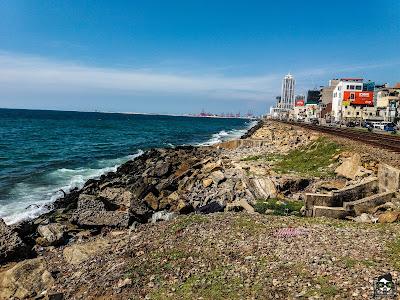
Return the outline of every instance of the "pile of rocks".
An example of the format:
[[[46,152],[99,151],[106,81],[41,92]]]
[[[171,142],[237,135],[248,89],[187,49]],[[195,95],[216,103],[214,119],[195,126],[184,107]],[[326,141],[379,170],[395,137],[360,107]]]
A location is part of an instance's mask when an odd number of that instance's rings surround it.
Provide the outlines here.
[[[253,205],[259,197],[267,198],[276,195],[275,184],[268,178],[248,176],[246,169],[233,163],[229,157],[223,155],[222,150],[211,147],[179,147],[172,149],[152,149],[137,158],[122,165],[114,172],[103,175],[99,179],[87,181],[82,189],[75,189],[55,202],[50,212],[34,220],[21,223],[17,226],[7,226],[2,222],[0,228],[0,261],[2,262],[34,256],[44,247],[59,246],[78,239],[82,231],[99,232],[104,228],[128,228],[136,224],[169,219],[179,214],[198,213],[210,213],[229,210],[254,212]]]

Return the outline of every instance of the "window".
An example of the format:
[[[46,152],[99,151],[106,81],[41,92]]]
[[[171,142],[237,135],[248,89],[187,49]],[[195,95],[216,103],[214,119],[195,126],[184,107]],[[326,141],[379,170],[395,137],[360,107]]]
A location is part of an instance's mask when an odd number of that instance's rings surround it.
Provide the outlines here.
[[[350,111],[346,114],[350,115]]]
[[[354,85],[350,85],[350,90],[355,90],[355,86]]]
[[[347,90],[351,88],[350,87],[348,84],[346,87]]]
[[[356,86],[356,90],[362,90],[362,86]]]
[[[359,114],[360,116],[360,112],[356,112],[357,117]]]

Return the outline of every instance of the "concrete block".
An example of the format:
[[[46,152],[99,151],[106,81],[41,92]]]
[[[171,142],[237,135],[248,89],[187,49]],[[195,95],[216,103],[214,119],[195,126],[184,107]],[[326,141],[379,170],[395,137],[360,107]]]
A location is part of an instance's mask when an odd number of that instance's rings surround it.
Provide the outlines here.
[[[332,207],[318,206],[314,206],[313,209],[313,217],[326,217],[340,219],[344,219],[348,214],[348,212],[342,207]]]
[[[338,202],[334,200],[332,194],[322,194],[306,193],[305,203],[305,207],[307,210],[313,208],[313,206],[325,206],[329,207],[342,206],[342,203],[338,203]]]
[[[367,213],[373,208],[377,206],[385,203],[391,201],[392,197],[394,196],[394,192],[384,192],[367,197],[357,200],[349,202],[344,203],[343,208],[351,214],[360,215],[363,213]]]
[[[342,206],[344,202],[350,202],[362,198],[369,196],[378,192],[378,180],[375,176],[374,178],[367,179],[362,182],[358,184],[352,185],[336,191],[332,192],[335,203],[340,203],[336,206]]]
[[[378,169],[379,191],[381,192],[392,191],[396,191],[400,189],[400,170],[398,169],[383,163],[380,163]]]

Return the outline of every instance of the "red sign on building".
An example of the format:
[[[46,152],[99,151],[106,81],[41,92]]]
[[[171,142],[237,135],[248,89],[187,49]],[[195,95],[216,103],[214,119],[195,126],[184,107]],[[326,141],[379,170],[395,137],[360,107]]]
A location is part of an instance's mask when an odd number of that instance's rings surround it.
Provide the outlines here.
[[[296,107],[300,106],[304,106],[305,104],[305,100],[304,99],[300,99],[295,101],[295,105]]]
[[[344,91],[343,100],[344,101],[349,102],[350,105],[364,105],[373,106],[373,92],[371,91]]]

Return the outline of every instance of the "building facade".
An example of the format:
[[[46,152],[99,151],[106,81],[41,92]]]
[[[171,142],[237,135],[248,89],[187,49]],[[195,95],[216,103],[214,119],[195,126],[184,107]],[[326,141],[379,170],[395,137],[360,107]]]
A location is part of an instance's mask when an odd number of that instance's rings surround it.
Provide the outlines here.
[[[369,91],[363,91],[363,79],[359,78],[344,78],[340,79],[337,85],[333,90],[332,105],[332,116],[335,121],[342,121],[344,118],[344,108],[350,106],[367,107],[374,106],[373,99],[374,92]]]
[[[382,88],[376,92],[376,106],[379,111],[380,116],[382,117],[384,121],[393,122],[398,122],[398,112],[400,105],[400,88],[393,88]]]
[[[289,110],[293,109],[294,105],[295,95],[295,80],[293,76],[289,73],[284,78],[282,82],[282,86],[281,101],[280,108],[285,110]]]
[[[339,82],[339,79],[331,79],[333,80],[329,80],[329,82],[328,86],[325,86],[320,89],[320,98],[321,114],[321,118],[326,119],[324,120],[330,121],[332,118],[332,110],[333,92]]]
[[[305,102],[305,98],[303,95],[299,95],[295,97],[294,114],[294,120],[305,120],[306,116],[306,109]]]

